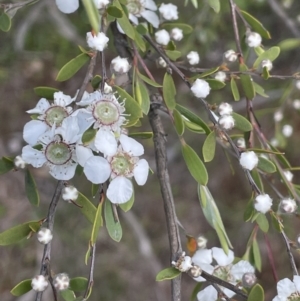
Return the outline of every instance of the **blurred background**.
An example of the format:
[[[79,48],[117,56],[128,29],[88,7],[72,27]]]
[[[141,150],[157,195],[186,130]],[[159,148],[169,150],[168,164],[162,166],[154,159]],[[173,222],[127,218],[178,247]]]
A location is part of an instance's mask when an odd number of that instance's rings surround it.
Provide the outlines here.
[[[25,111],[34,107],[39,99],[32,90],[38,86],[48,86],[56,88],[73,97],[81,84],[87,68],[82,68],[72,79],[65,82],[55,82],[56,75],[63,65],[80,53],[77,44],[86,47],[85,35],[90,29],[82,8],[70,16],[64,15],[57,10],[54,0],[44,0],[16,12],[10,32],[0,34],[0,157],[19,155],[24,144],[22,137],[23,125],[31,119]],[[104,300],[159,300],[170,300],[170,282],[156,283],[155,276],[161,269],[169,266],[169,246],[163,204],[157,179],[152,139],[141,141],[146,148],[145,156],[154,172],[143,187],[136,187],[135,203],[131,211],[125,214],[120,211],[120,218],[123,229],[123,237],[120,243],[113,242],[104,227],[100,232],[97,247],[94,287],[90,301]],[[254,101],[254,107],[266,137],[274,142],[286,155],[292,166],[300,166],[299,144],[300,121],[299,117],[300,81],[274,78],[266,81],[255,76],[254,80],[264,87],[267,98],[258,96]],[[236,256],[242,258],[253,224],[242,221],[245,207],[251,196],[251,191],[243,172],[235,160],[219,144],[214,161],[206,165],[210,176],[209,187],[219,208]],[[223,52],[236,48],[228,2],[222,0],[221,13],[217,14],[202,0],[197,11],[190,3],[186,8],[181,0],[173,1],[178,6],[180,23],[187,23],[194,28],[194,32],[176,44],[183,55],[182,63],[187,65],[185,55],[192,50],[198,51],[201,59],[199,68],[212,68],[221,64]],[[290,38],[297,38],[295,45],[283,48],[279,58],[275,62],[271,74],[290,75],[300,70],[300,2],[296,0],[256,0],[250,1],[236,0],[237,5],[259,19],[270,32],[272,40],[263,40],[263,45],[268,48]],[[188,234],[195,236],[204,235],[208,240],[208,247],[220,246],[215,232],[206,222],[201,210],[197,194],[197,184],[190,175],[182,159],[180,143],[168,116],[161,114],[167,136],[169,172],[178,218]],[[54,273],[67,272],[71,278],[79,276],[88,277],[89,270],[84,261],[90,235],[91,226],[80,213],[77,207],[60,201],[55,220],[51,265]],[[25,195],[23,171],[12,172],[0,176],[0,232],[20,223],[45,217],[56,183],[49,175],[46,168],[32,169],[41,197],[40,208],[32,208]],[[22,301],[33,300],[35,295],[31,292],[19,298],[11,296],[10,291],[19,281],[30,278],[39,273],[43,247],[33,238],[15,245],[0,248],[0,300],[8,301],[15,300]],[[281,236],[271,227],[267,236],[271,244],[279,278],[293,277]],[[266,290],[266,300],[271,300],[276,294],[276,282],[272,276],[264,236],[259,232],[258,237],[262,259],[262,272],[257,272],[258,281]],[[178,103],[185,105],[207,121],[204,109],[175,75]],[[225,101],[232,104],[235,111],[245,116],[245,100],[234,103],[230,88],[226,86],[223,90],[214,91],[207,99],[210,104],[218,104]],[[300,220],[296,217],[284,217],[288,237],[294,241],[299,233]],[[186,131],[184,137],[200,156],[205,136]],[[145,61],[160,84],[166,70],[156,67],[156,56],[150,53]],[[183,274],[182,285],[183,300],[188,300],[197,282]],[[82,192],[97,204],[91,197],[91,185],[82,177],[71,182]],[[113,46],[113,36],[109,29],[110,44],[106,54],[108,71],[112,59],[117,56]],[[284,196],[288,193],[275,175],[268,178]],[[293,126],[293,135],[287,138],[281,131],[286,124]],[[147,117],[142,120],[142,130],[151,131]],[[53,300],[50,289],[44,295],[43,301]],[[266,184],[266,192],[273,196],[275,205],[279,201]],[[282,120],[274,120],[274,112],[282,112]],[[294,172],[293,183],[299,184],[299,173]],[[246,32],[243,24],[239,21],[241,37]],[[253,52],[247,54],[249,64],[254,61]],[[297,264],[300,265],[300,255],[294,252]],[[100,63],[94,73],[101,74]],[[182,243],[186,243],[185,233],[182,232]],[[233,64],[230,68],[238,71],[238,65]]]

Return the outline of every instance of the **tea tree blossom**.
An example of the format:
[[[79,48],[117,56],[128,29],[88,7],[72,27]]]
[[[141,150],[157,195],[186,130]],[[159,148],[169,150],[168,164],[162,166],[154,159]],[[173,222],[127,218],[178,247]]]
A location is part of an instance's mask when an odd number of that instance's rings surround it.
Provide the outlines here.
[[[237,53],[233,50],[232,49],[227,51],[223,54],[225,60],[228,62],[234,62],[236,61],[238,56],[237,57]]]
[[[300,296],[300,276],[293,276],[293,281],[287,278],[280,280],[277,284],[277,296],[271,301],[278,301],[299,300]]]
[[[272,200],[268,194],[261,194],[257,196],[256,196],[255,200],[254,207],[257,211],[262,213],[264,214],[268,212],[271,208],[273,200],[272,202]]]
[[[173,28],[170,33],[171,38],[176,41],[178,41],[182,40],[183,36],[183,31],[181,29],[177,28]]]
[[[253,32],[247,32],[246,35],[246,44],[250,47],[257,47],[261,45],[262,39],[262,38],[259,33]]]
[[[225,82],[226,81],[226,77],[227,77],[225,72],[221,71],[218,71],[214,76],[215,79],[221,81],[221,82]]]
[[[172,261],[172,265],[177,269],[182,272],[186,272],[190,270],[191,269],[193,265],[192,262],[192,258],[190,256],[186,256],[184,251],[182,254],[176,262],[174,261]]]
[[[171,3],[167,4],[162,3],[159,8],[159,11],[162,17],[166,20],[176,20],[178,19],[178,15],[177,6]]]
[[[102,51],[107,47],[107,42],[108,44],[109,38],[102,32],[98,32],[97,35],[95,33],[91,32],[87,32],[86,37],[87,43],[90,48],[95,50]]]
[[[208,83],[205,81],[201,79],[196,79],[196,80],[193,84],[191,88],[191,90],[196,97],[199,98],[206,98],[209,94],[211,89]]]
[[[127,58],[122,58],[119,56],[115,58],[111,61],[111,64],[114,71],[120,74],[127,73],[130,69],[131,67],[129,63]]]
[[[226,115],[231,115],[233,111],[232,106],[228,103],[221,103],[218,108],[218,111],[221,116]]]
[[[54,287],[59,291],[65,290],[69,287],[70,281],[70,280],[69,276],[65,273],[61,273],[56,275],[55,276],[53,280]]]
[[[266,68],[269,72],[273,67],[273,65],[271,60],[267,59],[265,61],[264,59],[261,63],[262,68]]]
[[[166,45],[168,44],[170,40],[170,36],[168,32],[164,29],[160,30],[155,33],[155,39],[157,43],[162,45]]]
[[[194,65],[198,64],[200,60],[200,56],[199,56],[198,52],[194,51],[192,51],[188,53],[187,56],[188,61],[190,65]]]
[[[32,289],[37,292],[40,292],[45,291],[49,284],[48,281],[45,276],[41,275],[37,275],[32,279],[31,284]]]
[[[240,159],[239,161],[242,167],[246,169],[251,170],[257,166],[259,160],[258,159],[257,155],[252,151],[246,151],[248,152],[243,152],[240,157]]]
[[[223,128],[225,130],[229,130],[233,128],[235,124],[235,122],[234,118],[230,115],[223,115],[219,118],[218,122],[222,129]]]
[[[38,241],[42,244],[47,244],[52,240],[53,236],[51,230],[47,228],[44,227],[42,228],[38,231],[37,236]]]
[[[297,209],[297,205],[294,199],[288,198],[287,198],[280,201],[279,208],[282,213],[294,213]]]
[[[282,131],[283,135],[288,138],[289,137],[292,135],[293,131],[293,127],[291,125],[287,124],[283,126]]]
[[[73,186],[66,186],[62,191],[62,196],[63,200],[68,201],[76,201],[79,195],[79,193],[77,189]]]
[[[14,164],[16,168],[23,169],[25,169],[26,165],[26,163],[21,156],[16,156],[14,160]]]

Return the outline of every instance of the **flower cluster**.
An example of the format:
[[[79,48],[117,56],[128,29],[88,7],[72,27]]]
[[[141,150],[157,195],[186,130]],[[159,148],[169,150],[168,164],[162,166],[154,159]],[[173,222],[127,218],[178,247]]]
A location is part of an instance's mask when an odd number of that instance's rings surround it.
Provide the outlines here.
[[[77,165],[81,165],[86,176],[92,183],[97,184],[111,181],[106,194],[112,203],[124,203],[130,200],[133,193],[133,186],[131,180],[133,176],[139,185],[144,185],[148,176],[149,166],[146,160],[138,158],[145,152],[143,146],[132,138],[128,137],[122,126],[126,124],[125,101],[119,101],[113,93],[104,94],[99,91],[91,93],[86,92],[81,100],[75,104],[80,107],[75,112],[70,105],[75,99],[60,92],[54,93],[54,101],[52,105],[44,98],[40,100],[35,108],[26,112],[34,115],[35,120],[30,121],[25,125],[23,135],[25,140],[28,144],[22,149],[22,157],[25,162],[37,168],[47,164],[52,176],[59,180],[70,180],[74,176]],[[70,187],[66,187],[63,196],[66,201],[74,201],[78,196],[78,192]],[[94,133],[93,137],[87,142],[83,140],[83,136],[86,131]]]
[[[235,124],[235,121],[231,114],[232,114],[233,110],[231,105],[227,103],[221,103],[218,108],[218,111],[221,117],[218,120],[219,125],[225,130],[229,130],[233,128]]]

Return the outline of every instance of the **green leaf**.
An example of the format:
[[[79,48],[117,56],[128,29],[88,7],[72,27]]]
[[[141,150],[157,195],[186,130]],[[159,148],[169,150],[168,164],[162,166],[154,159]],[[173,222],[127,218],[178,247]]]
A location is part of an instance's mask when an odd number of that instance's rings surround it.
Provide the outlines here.
[[[87,145],[91,143],[94,139],[97,133],[97,129],[95,129],[91,127],[92,128],[87,129],[84,133],[82,137],[82,143],[85,145]]]
[[[292,50],[299,47],[300,45],[300,39],[298,38],[288,38],[290,39],[286,39],[280,42],[278,45],[279,46],[281,51],[287,51]]]
[[[257,217],[255,221],[256,221],[259,226],[260,229],[265,233],[267,233],[269,229],[269,224],[268,220],[264,214],[260,213]]]
[[[220,11],[220,0],[208,0],[208,5],[217,13],[221,12]]]
[[[96,34],[98,34],[99,30],[100,19],[98,10],[95,5],[94,1],[86,0],[82,0],[83,5],[87,14],[87,15],[89,22],[93,29]]]
[[[252,82],[255,92],[260,95],[267,98],[270,96],[268,95],[265,93],[264,94],[264,90],[263,87],[262,87],[255,82]]]
[[[157,83],[149,78],[140,73],[138,73],[138,77],[148,84],[154,87],[160,88],[161,86],[162,88],[162,85]]]
[[[205,79],[205,80],[209,85],[212,90],[218,90],[223,88],[227,85],[225,83],[215,79]]]
[[[54,88],[48,87],[41,87],[43,86],[34,88],[34,93],[40,97],[45,98],[49,100],[53,100],[54,98],[54,94],[55,92],[59,92],[59,90]]]
[[[137,29],[133,27],[135,32],[135,40],[134,38],[135,43],[142,52],[145,52],[147,48],[146,49],[146,45],[144,40],[140,33],[136,30]]]
[[[179,136],[182,136],[184,132],[184,124],[182,116],[179,112],[178,110],[174,109],[173,114],[175,127],[176,131]]]
[[[103,78],[99,75],[97,75],[91,80],[91,84],[94,90],[98,89],[101,83],[102,79]]]
[[[254,264],[258,271],[261,272],[262,263],[261,258],[259,247],[256,239],[253,239],[252,250],[254,260]]]
[[[67,290],[63,290],[59,292],[62,297],[65,301],[75,301],[76,297],[73,291],[69,289],[65,289]]]
[[[191,0],[192,3],[197,10],[198,7],[198,0]]]
[[[143,115],[141,108],[139,105],[126,91],[121,88],[117,86],[114,86],[121,98],[117,99],[121,102],[125,100],[125,114],[128,114],[129,116],[125,118],[128,120],[128,123],[125,125],[128,126],[128,127],[134,125],[138,120],[138,119],[142,117]]]
[[[194,78],[203,78],[215,73],[219,70],[220,67],[218,66],[219,67],[214,67],[204,72],[199,75],[198,75]]]
[[[266,66],[265,68],[264,66],[262,74],[262,78],[266,80],[269,79],[270,75],[269,71]]]
[[[153,137],[153,132],[137,132],[133,133],[129,133],[129,135],[127,136],[137,139],[149,139]]]
[[[33,279],[26,279],[17,284],[10,292],[12,295],[18,297],[25,294],[31,290],[32,290],[31,284],[32,280]]]
[[[105,221],[106,227],[110,237],[115,241],[118,242],[121,240],[122,236],[122,229],[121,225],[119,221],[116,222],[114,218],[114,216],[112,208],[112,203],[108,200],[110,199],[106,199],[105,202],[104,207],[104,211]]]
[[[208,176],[206,168],[202,161],[197,154],[189,145],[185,144],[186,145],[182,145],[182,151],[185,162],[191,174],[196,181],[200,184],[205,186],[207,184],[208,180]]]
[[[273,226],[276,230],[277,231],[280,233],[281,233],[284,227],[280,220],[279,219],[276,215],[276,213],[271,211],[270,213]]]
[[[70,283],[69,288],[72,290],[77,292],[84,291],[86,290],[88,283],[88,279],[87,279],[83,277],[77,277],[70,279]]]
[[[227,254],[230,247],[231,249],[232,247],[231,243],[226,233],[226,231],[222,221],[222,219],[217,206],[207,186],[199,185],[198,186],[198,195],[200,202],[201,207],[205,217],[208,222],[216,231],[222,247],[225,253]]]
[[[173,279],[179,276],[182,273],[179,270],[174,267],[171,267],[164,269],[159,272],[156,277],[156,281],[160,281],[169,280]]]
[[[262,61],[267,59],[271,61],[273,61],[279,56],[280,52],[280,47],[274,46],[267,50],[262,53],[255,61],[253,65],[253,68],[258,68]]]
[[[35,229],[40,227],[40,221],[32,221],[22,224],[18,225],[5,231],[1,233],[0,234],[0,245],[4,246],[14,244],[28,237],[28,235],[32,233],[33,232],[32,228]]]
[[[129,211],[132,207],[134,203],[135,197],[134,190],[133,193],[129,201],[125,203],[119,205],[120,208],[125,212]]]
[[[267,173],[272,173],[276,172],[276,167],[273,162],[263,157],[259,157],[259,161],[257,167],[261,170]]]
[[[202,119],[186,108],[178,104],[177,103],[176,108],[177,110],[190,121],[200,126],[205,132],[208,135],[211,131],[209,127],[207,125]]]
[[[56,78],[56,81],[65,81],[69,79],[81,69],[90,59],[89,55],[85,54],[86,53],[82,53],[64,65],[59,72]]]
[[[205,134],[205,132],[202,127],[201,127],[198,125],[194,123],[184,119],[184,123],[186,128],[192,132],[199,134]]]
[[[148,114],[150,107],[150,102],[149,93],[146,87],[143,83],[138,80],[136,81],[135,92],[136,98],[141,107],[143,113],[146,115]]]
[[[244,212],[244,221],[246,222],[250,221],[253,216],[254,212],[253,202],[252,197],[247,204],[246,207],[246,208]]]
[[[240,96],[239,91],[235,80],[232,76],[230,83],[232,93],[235,101],[236,101],[240,100]]]
[[[112,6],[107,7],[106,12],[113,17],[117,18],[121,18],[123,17],[123,13],[122,10],[121,10],[115,6],[111,5]]]
[[[176,88],[173,79],[171,75],[167,73],[166,72],[163,81],[163,94],[165,103],[169,110],[173,110],[176,106],[175,96],[176,94]]]
[[[212,131],[206,138],[204,142],[202,150],[204,161],[204,162],[208,162],[212,161],[215,155],[216,141],[216,135],[214,131]]]
[[[252,126],[250,122],[244,117],[234,112],[231,114],[235,121],[235,128],[236,128],[244,132],[248,132],[252,130]]]
[[[136,26],[136,30],[139,34],[144,35],[145,35],[149,32],[148,31],[147,27],[143,24],[139,24]]]
[[[121,10],[123,14],[122,18],[119,18],[118,21],[119,24],[125,33],[128,37],[134,40],[135,38],[135,31],[133,27],[129,21],[127,16],[118,0],[114,0],[113,3],[114,6]]]
[[[99,230],[103,225],[102,212],[102,208],[103,202],[100,202],[98,205],[95,217],[93,224],[91,236],[91,243],[93,246],[96,242],[98,235]]]
[[[166,55],[173,61],[175,61],[179,58],[181,57],[181,52],[177,50],[165,50]]]
[[[250,100],[252,100],[255,96],[255,92],[252,81],[250,75],[246,74],[241,74],[240,77],[241,82],[245,96]],[[249,70],[245,64],[240,64],[240,71],[244,72]]]
[[[270,33],[264,27],[260,21],[259,21],[247,12],[242,10],[240,10],[240,11],[242,15],[252,28],[252,30],[260,34],[263,38],[270,39],[271,37]]]
[[[0,160],[0,175],[6,173],[11,170],[15,168],[14,163],[14,162],[11,158],[7,157],[2,157]]]
[[[11,26],[11,19],[7,13],[3,12],[0,17],[0,28],[2,31],[7,32],[10,30]]]
[[[249,294],[247,301],[264,301],[265,299],[264,295],[264,291],[261,285],[257,284],[255,284],[252,288]]]
[[[28,169],[26,169],[25,172],[25,192],[28,199],[31,204],[35,206],[39,206],[39,202],[40,200],[38,191],[36,185],[35,181],[32,175]]]
[[[252,170],[251,173],[252,177],[254,181],[261,191],[265,190],[264,189],[263,183],[262,182],[261,177],[257,169],[256,168]]]
[[[202,283],[200,282],[196,284],[192,292],[190,299],[190,301],[194,301],[197,300],[197,296],[198,292],[200,292],[202,285]]]
[[[193,27],[187,24],[177,23],[163,23],[161,26],[161,28],[166,29],[164,30],[170,31],[174,28],[178,28],[182,30],[184,35],[185,35],[189,34],[193,32]]]
[[[79,195],[76,201],[77,204],[83,207],[80,209],[83,214],[91,224],[93,224],[95,219],[97,209],[83,194],[79,193]]]

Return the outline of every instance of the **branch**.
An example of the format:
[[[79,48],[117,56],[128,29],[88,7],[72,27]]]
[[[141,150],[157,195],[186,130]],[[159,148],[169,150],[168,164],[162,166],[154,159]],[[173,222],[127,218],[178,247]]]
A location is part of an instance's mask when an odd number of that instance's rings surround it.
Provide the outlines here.
[[[83,301],[87,300],[90,294],[92,286],[93,286],[94,280],[94,272],[95,260],[96,248],[96,244],[95,244],[91,246],[91,256],[90,271],[88,281],[88,285],[85,292],[83,299]]]

